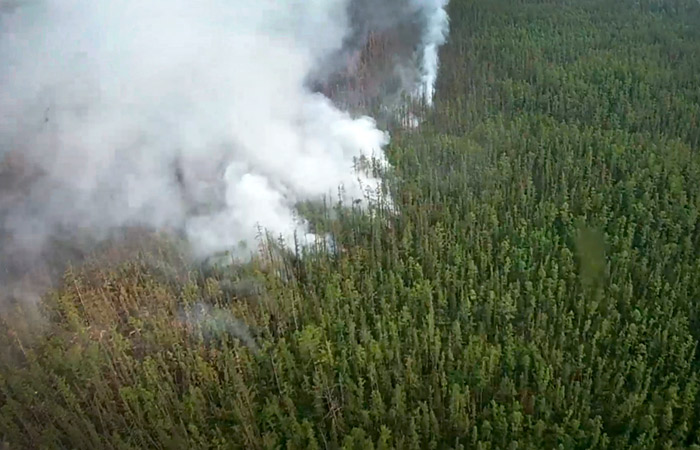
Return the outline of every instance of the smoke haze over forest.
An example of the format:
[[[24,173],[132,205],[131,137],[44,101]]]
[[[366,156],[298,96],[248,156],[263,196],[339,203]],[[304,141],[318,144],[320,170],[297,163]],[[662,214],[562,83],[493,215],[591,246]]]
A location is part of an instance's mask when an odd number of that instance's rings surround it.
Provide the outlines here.
[[[446,0],[301,0],[281,2],[270,0],[199,1],[167,0],[112,2],[105,0],[40,0],[2,4],[0,11],[0,176],[0,267],[29,265],[46,250],[46,242],[82,235],[99,241],[120,228],[134,226],[174,230],[185,235],[197,257],[234,249],[242,242],[254,246],[259,227],[290,242],[294,234],[306,243],[316,240],[294,210],[297,202],[335,196],[342,185],[345,200],[363,199],[377,190],[380,181],[354,169],[356,158],[372,158],[386,166],[383,150],[389,138],[371,117],[351,115],[339,106],[355,92],[335,90],[330,99],[314,87],[357,75],[357,61],[371,38],[385,33],[394,44],[383,49],[381,70],[366,70],[376,87],[373,96],[391,98],[404,94],[430,102],[438,65],[436,48],[444,42],[447,31]]]
[[[425,0],[0,0],[0,449],[439,449],[700,449],[700,8],[698,0],[462,0],[449,2]],[[279,245],[278,236],[302,240]]]

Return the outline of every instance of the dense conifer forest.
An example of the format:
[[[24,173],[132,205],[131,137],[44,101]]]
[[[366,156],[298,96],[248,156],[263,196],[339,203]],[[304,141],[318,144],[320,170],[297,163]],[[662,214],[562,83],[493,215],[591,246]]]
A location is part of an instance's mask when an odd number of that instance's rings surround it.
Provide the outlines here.
[[[307,208],[316,229],[332,232],[336,246],[291,256],[274,250],[274,239],[261,247],[260,256],[246,265],[192,267],[171,237],[154,235],[148,248],[126,258],[107,245],[90,260],[67,271],[59,288],[45,296],[39,315],[4,314],[0,328],[0,440],[9,448],[158,449],[605,449],[700,448],[700,3],[691,0],[455,0],[450,3],[451,35],[443,50],[435,103],[418,129],[393,129],[388,154],[393,167],[384,180],[393,201],[368,211],[332,206]]]

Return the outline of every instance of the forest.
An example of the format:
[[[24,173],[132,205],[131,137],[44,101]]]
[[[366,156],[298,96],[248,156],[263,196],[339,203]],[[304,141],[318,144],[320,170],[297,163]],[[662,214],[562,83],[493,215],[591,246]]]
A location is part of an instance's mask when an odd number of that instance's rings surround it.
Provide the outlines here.
[[[443,49],[435,100],[418,129],[393,127],[387,153],[392,166],[382,182],[392,201],[366,210],[334,204],[301,206],[316,228],[332,234],[333,248],[280,252],[274,239],[261,237],[259,256],[246,264],[205,267],[189,263],[175,238],[153,232],[132,251],[105,242],[86,262],[70,267],[33,314],[18,309],[0,316],[0,447],[11,449],[586,449],[700,449],[700,11],[697,0],[452,0],[449,5],[450,37]]]

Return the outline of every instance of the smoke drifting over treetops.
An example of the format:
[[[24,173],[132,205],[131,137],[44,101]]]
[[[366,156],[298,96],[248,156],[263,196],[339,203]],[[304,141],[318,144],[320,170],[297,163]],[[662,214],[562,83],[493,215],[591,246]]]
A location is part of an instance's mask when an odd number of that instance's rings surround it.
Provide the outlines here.
[[[374,76],[394,80],[393,94],[404,92],[430,100],[438,66],[437,49],[447,34],[446,0],[107,0],[36,0],[0,2],[0,219],[1,265],[9,261],[10,239],[15,252],[36,249],[59,230],[78,230],[98,238],[120,227],[134,225],[182,230],[199,257],[234,248],[241,242],[254,243],[259,226],[288,239],[295,233],[310,241],[305,224],[295,217],[295,203],[335,194],[341,185],[348,199],[358,199],[378,186],[378,180],[353,169],[355,159],[364,156],[385,163],[383,149],[389,138],[370,117],[352,117],[312,87],[343,73],[350,73],[371,32],[392,32],[397,41],[384,69]]]
[[[431,104],[438,70],[438,47],[445,42],[448,29],[448,17],[445,8],[448,0],[405,0],[401,1],[353,0],[348,6],[349,26],[343,46],[315,68],[312,78],[324,85],[334,98],[339,97],[351,105],[360,103],[368,97],[384,104],[395,104],[403,93],[410,97],[423,99],[427,104]]]

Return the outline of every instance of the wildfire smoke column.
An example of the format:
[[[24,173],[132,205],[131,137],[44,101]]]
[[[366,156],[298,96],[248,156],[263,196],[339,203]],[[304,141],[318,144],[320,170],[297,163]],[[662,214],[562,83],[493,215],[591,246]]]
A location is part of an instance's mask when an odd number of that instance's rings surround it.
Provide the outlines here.
[[[380,75],[399,80],[400,88],[378,93],[388,99],[399,91],[420,92],[430,100],[437,67],[437,47],[444,41],[447,23],[443,0],[418,1],[322,0],[123,0],[37,0],[0,5],[0,173],[13,183],[0,183],[0,266],[11,264],[17,254],[33,254],[66,231],[100,240],[114,230],[132,226],[181,230],[198,258],[236,248],[242,243],[255,245],[259,227],[290,242],[294,234],[311,243],[315,238],[294,210],[299,202],[337,194],[340,185],[347,199],[362,199],[379,186],[379,179],[354,169],[357,158],[373,158],[381,165],[387,165],[383,151],[390,137],[369,117],[352,115],[309,87],[309,80],[325,81],[340,70],[339,61],[364,46],[368,31],[394,32],[396,46],[385,48],[390,66]]]

